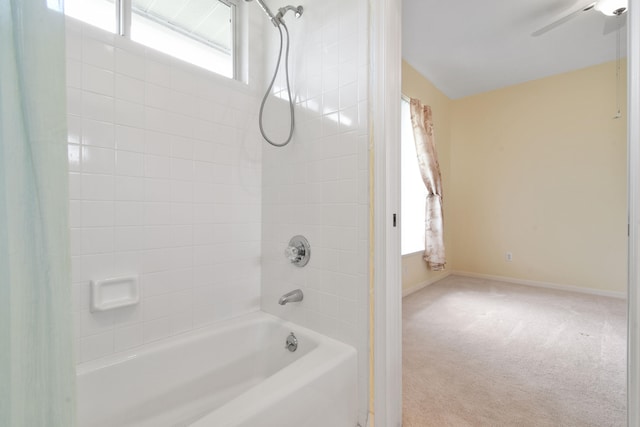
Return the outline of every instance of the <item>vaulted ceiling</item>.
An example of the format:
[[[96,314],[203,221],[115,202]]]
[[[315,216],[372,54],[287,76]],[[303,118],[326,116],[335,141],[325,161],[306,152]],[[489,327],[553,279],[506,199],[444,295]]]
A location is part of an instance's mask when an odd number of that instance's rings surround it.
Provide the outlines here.
[[[403,0],[403,58],[449,97],[454,99],[585,67],[616,59],[617,31],[603,35],[605,22],[621,18],[606,16],[595,10],[585,12],[552,30],[535,38],[532,33],[566,14],[586,5],[590,1],[562,0]],[[626,24],[620,31],[622,57],[626,55]]]

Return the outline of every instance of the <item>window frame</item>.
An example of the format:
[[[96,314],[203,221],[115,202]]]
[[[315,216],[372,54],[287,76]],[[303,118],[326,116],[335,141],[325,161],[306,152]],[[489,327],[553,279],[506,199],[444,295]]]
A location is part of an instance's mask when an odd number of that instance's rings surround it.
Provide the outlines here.
[[[240,73],[241,67],[239,61],[241,56],[238,51],[240,47],[240,27],[239,22],[240,16],[238,12],[238,8],[241,2],[238,0],[211,0],[217,1],[229,7],[231,14],[231,58],[232,74],[231,79],[240,81],[241,77]],[[116,34],[125,38],[131,40],[132,15],[133,11],[132,0],[115,0],[115,4]],[[183,35],[215,49],[216,47],[203,41],[183,33]],[[172,30],[181,33],[172,26],[166,26]],[[217,75],[225,76],[210,70],[207,70]]]

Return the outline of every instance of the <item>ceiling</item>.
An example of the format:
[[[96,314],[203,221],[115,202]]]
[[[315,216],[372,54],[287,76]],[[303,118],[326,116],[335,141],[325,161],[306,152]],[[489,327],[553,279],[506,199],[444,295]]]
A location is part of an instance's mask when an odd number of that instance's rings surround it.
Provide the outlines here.
[[[606,16],[595,10],[585,12],[551,31],[537,37],[532,37],[531,33],[588,3],[583,0],[403,0],[402,54],[404,59],[450,98],[455,99],[609,61],[616,58],[616,31],[603,36],[605,20],[619,18]],[[626,56],[626,26],[620,31],[622,56]]]

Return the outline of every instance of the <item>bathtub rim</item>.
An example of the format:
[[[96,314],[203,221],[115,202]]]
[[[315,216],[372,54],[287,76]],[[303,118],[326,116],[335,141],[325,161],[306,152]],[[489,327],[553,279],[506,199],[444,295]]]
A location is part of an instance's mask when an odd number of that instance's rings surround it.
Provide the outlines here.
[[[252,324],[265,323],[278,325],[297,334],[311,338],[317,345],[328,344],[332,346],[344,347],[345,351],[357,351],[353,346],[317,332],[293,322],[288,321],[259,309],[251,312],[193,329],[186,332],[166,337],[125,350],[82,363],[76,365],[76,377],[109,367],[114,366],[174,347],[187,344],[191,342],[200,340],[206,337],[236,329]],[[287,338],[283,336],[283,342]]]

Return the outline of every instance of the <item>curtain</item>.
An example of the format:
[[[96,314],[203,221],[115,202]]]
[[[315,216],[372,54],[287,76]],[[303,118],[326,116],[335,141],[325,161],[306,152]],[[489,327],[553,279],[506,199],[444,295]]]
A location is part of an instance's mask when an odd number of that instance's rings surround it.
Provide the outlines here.
[[[65,91],[65,39],[64,16],[54,0],[0,0],[0,425],[20,427],[59,426],[75,426],[75,371],[74,366],[68,219],[68,177],[67,173]]]
[[[444,240],[442,196],[442,180],[434,140],[432,113],[430,106],[423,106],[418,99],[411,99],[410,103],[411,119],[419,167],[423,181],[427,190],[425,220],[425,247],[424,258],[430,269],[436,271],[444,269],[446,265]]]

